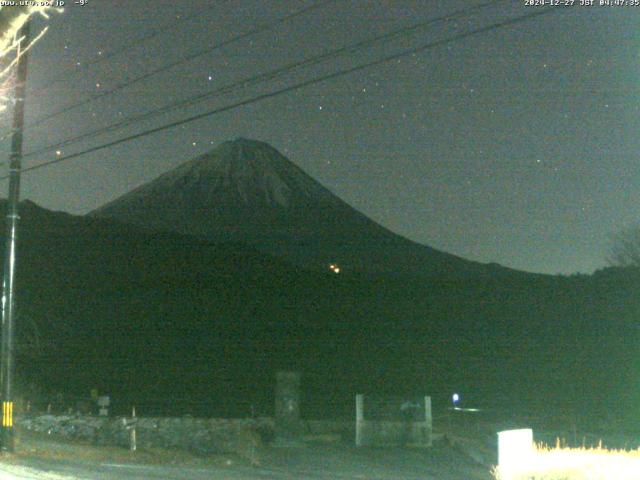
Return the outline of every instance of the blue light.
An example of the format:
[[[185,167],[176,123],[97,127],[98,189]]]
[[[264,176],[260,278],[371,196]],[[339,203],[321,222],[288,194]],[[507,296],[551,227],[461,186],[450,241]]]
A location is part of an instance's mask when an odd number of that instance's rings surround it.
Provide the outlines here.
[[[454,393],[452,396],[452,400],[454,404],[454,405],[458,403],[460,399],[460,395],[458,393]]]

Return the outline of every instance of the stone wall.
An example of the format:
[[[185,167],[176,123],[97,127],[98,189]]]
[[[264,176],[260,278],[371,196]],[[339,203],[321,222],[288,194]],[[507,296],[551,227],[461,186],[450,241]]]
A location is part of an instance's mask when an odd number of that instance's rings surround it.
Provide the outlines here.
[[[398,446],[407,445],[427,447],[432,445],[432,426],[427,422],[411,422],[387,421],[360,421],[357,444],[359,446]]]
[[[196,454],[234,453],[249,459],[254,459],[254,453],[269,445],[275,437],[274,419],[269,417],[236,419],[213,418],[213,419],[187,417],[137,417],[135,424],[138,448],[160,448],[184,450]],[[130,447],[132,417],[102,417],[82,414],[62,415],[41,414],[37,415],[19,414],[15,418],[17,428],[47,434],[60,438],[83,440],[98,445]],[[349,443],[354,442],[356,426],[353,420],[301,420],[301,438],[310,440],[324,438]],[[386,443],[380,441],[384,439],[399,442],[408,425],[401,422],[366,422],[363,431],[367,440],[362,445]],[[423,443],[430,444],[431,426],[417,422],[412,426],[411,443]]]
[[[355,438],[355,430],[356,428],[355,421],[351,420],[302,420],[303,433],[307,435],[338,435],[342,440],[352,442]]]
[[[185,450],[197,454],[236,453],[246,457],[254,450],[269,442],[273,436],[274,427],[273,420],[269,418],[245,419],[211,419],[184,417],[178,418],[154,418],[138,417],[135,422],[136,435],[138,448],[154,447]],[[70,439],[79,439],[91,442],[97,445],[113,445],[129,448],[131,431],[133,424],[132,418],[118,417],[100,417],[84,415],[18,415],[16,419],[16,427]]]

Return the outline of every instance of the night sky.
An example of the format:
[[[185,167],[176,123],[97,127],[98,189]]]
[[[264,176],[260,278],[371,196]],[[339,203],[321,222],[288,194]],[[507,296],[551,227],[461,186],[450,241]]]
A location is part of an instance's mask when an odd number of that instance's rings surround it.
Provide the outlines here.
[[[640,213],[640,87],[640,7],[574,6],[398,58],[382,64],[24,174],[22,195],[49,209],[83,214],[227,140],[245,136],[270,143],[338,196],[382,225],[413,240],[468,258],[534,272],[559,273],[591,272],[604,266],[611,235],[638,220]],[[127,0],[89,0],[83,7],[69,3],[64,13],[51,16],[49,31],[30,56],[27,104],[27,124],[155,70],[317,3],[317,9],[198,57],[26,129],[25,153],[270,70],[387,32],[486,2],[463,0],[336,0],[325,3],[299,0],[187,1]],[[254,85],[75,144],[24,159],[28,167],[292,84],[543,9],[520,0],[506,0],[458,19],[434,24],[385,43],[367,47],[294,72],[285,77]],[[46,23],[38,19],[33,26],[39,31]]]

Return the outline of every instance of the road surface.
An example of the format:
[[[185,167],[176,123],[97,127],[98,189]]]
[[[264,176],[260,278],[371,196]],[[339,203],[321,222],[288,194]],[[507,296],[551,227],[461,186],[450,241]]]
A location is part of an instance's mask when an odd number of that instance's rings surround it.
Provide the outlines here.
[[[164,465],[149,465],[125,462],[105,462],[68,459],[54,459],[39,457],[17,457],[0,462],[0,480],[119,480],[123,479],[176,480],[213,480],[217,479],[242,480],[259,479],[366,480],[488,480],[492,478],[486,465],[481,465],[458,450],[446,445],[425,450],[381,449],[358,449],[354,447],[341,445],[309,445],[296,448],[273,448],[261,465],[256,467],[230,460],[218,465],[186,466]]]

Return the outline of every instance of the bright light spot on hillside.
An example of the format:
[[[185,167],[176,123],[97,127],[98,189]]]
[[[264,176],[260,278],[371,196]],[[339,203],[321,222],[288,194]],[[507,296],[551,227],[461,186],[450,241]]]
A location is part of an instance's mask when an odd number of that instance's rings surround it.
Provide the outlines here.
[[[337,274],[340,273],[340,268],[337,264],[333,263],[332,262],[329,266],[329,269],[335,273]]]

